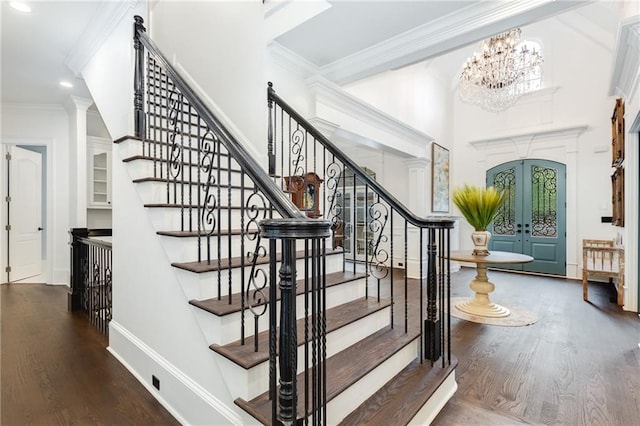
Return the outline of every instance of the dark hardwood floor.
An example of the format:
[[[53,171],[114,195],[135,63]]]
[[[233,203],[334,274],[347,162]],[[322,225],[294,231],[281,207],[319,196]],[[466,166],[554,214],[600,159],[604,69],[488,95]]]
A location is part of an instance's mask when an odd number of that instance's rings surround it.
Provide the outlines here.
[[[459,390],[436,418],[433,425],[499,425],[522,424],[640,426],[640,321],[637,314],[622,311],[615,303],[609,302],[609,285],[589,284],[590,303],[582,301],[582,282],[554,278],[489,271],[489,279],[497,285],[491,296],[493,302],[525,307],[536,313],[539,318],[535,324],[525,327],[504,327],[483,325],[452,318],[452,350],[459,362],[456,375]],[[452,277],[453,296],[471,295],[468,284],[475,274],[473,269],[464,268]]]
[[[455,395],[434,421],[433,425],[502,425],[525,424],[576,425],[614,425],[631,426],[640,424],[640,323],[637,314],[625,312],[609,301],[608,286],[590,285],[591,303],[582,302],[581,282],[561,279],[490,271],[489,279],[497,285],[492,297],[494,301],[530,309],[539,316],[538,322],[528,327],[501,327],[478,324],[452,318],[452,349],[459,361],[456,377],[459,386]],[[2,425],[176,425],[176,421],[117,360],[106,351],[107,341],[83,317],[66,312],[66,288],[31,284],[0,285],[1,310],[0,383],[1,394],[0,419]],[[452,274],[452,295],[469,296],[468,283],[475,274],[471,268]]]
[[[179,424],[147,391],[106,349],[108,342],[84,317],[67,312],[67,288],[63,286],[49,286],[38,284],[0,285],[1,308],[0,312],[1,332],[0,355],[0,422],[1,426],[36,425],[40,426],[67,425],[174,425]]]

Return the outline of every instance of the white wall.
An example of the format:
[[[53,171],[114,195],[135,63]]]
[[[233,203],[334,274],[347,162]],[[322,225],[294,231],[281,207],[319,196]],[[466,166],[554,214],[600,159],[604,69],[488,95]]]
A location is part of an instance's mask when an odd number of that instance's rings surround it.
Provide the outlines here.
[[[161,1],[154,4],[151,11],[151,21],[147,28],[153,39],[167,58],[186,71],[188,77],[196,82],[227,118],[219,117],[233,127],[230,131],[237,133],[241,143],[249,144],[253,154],[266,158],[266,90],[263,7],[262,2],[247,2],[221,1],[213,2]]]
[[[48,196],[47,225],[47,266],[46,275],[47,283],[69,284],[69,239],[68,232],[71,227],[69,205],[69,119],[64,107],[53,105],[31,106],[2,104],[2,117],[1,142],[13,144],[42,144],[47,146],[49,175],[47,192]],[[6,257],[6,232],[1,232],[0,237],[0,257],[4,266]],[[0,223],[6,224],[6,208],[1,208],[0,213]],[[6,162],[2,160],[2,182],[6,174]]]
[[[617,229],[601,222],[601,216],[611,216],[611,190],[610,117],[615,99],[607,95],[613,46],[607,47],[564,24],[556,18],[522,28],[524,34],[533,34],[540,41],[545,59],[544,70],[546,91],[524,97],[509,109],[501,113],[488,113],[475,106],[464,104],[456,97],[454,103],[454,123],[453,186],[465,183],[484,184],[486,170],[500,163],[521,158],[543,158],[567,163],[567,251],[568,275],[575,278],[579,276],[579,246],[582,238],[613,238]],[[461,230],[461,247],[470,248],[471,244],[466,240],[465,223]],[[586,131],[564,132],[559,130],[588,125]],[[470,144],[470,142],[483,140],[490,141],[505,137],[500,143]],[[529,139],[509,136],[530,134]],[[546,130],[552,133],[547,138],[542,135]],[[585,56],[576,52],[588,52]]]
[[[194,308],[189,305],[177,276],[180,272],[171,266],[133,184],[115,145],[113,159],[113,320],[110,327],[110,349],[159,400],[185,424],[236,424],[243,423],[234,412],[240,411],[235,405],[208,344],[196,320]],[[261,2],[168,2],[160,1],[152,4],[152,17],[144,23],[158,47],[197,83],[259,152],[266,152],[266,81],[264,75],[264,48],[261,28],[263,20]],[[88,65],[83,73],[110,134],[116,138],[130,132],[132,69],[119,77],[106,76],[102,68],[111,62],[126,70],[132,57],[131,41],[132,21],[122,24]],[[151,385],[152,374],[161,380],[161,392],[155,391]]]
[[[139,15],[146,18],[146,2],[137,2],[134,7],[129,9],[123,18],[114,27],[111,33],[97,49],[81,72],[97,108],[111,137],[116,139],[128,135],[133,135],[133,73],[134,65],[133,32],[134,16]]]
[[[452,129],[451,108],[451,94],[449,88],[449,80],[441,75],[437,65],[438,60],[422,62],[397,70],[385,72],[350,84],[344,87],[347,92],[369,103],[373,106],[391,115],[409,125],[433,137],[438,144],[448,148],[452,145],[451,134]]]

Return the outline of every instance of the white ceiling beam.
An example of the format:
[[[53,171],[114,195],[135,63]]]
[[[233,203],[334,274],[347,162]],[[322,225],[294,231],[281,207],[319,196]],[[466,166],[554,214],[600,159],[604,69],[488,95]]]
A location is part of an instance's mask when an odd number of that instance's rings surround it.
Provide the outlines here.
[[[338,84],[342,85],[391,69],[402,67],[452,51],[511,28],[528,24],[592,2],[592,0],[563,1],[555,0],[518,0],[506,2],[478,2],[462,10],[377,44],[369,48],[320,68],[320,74]]]

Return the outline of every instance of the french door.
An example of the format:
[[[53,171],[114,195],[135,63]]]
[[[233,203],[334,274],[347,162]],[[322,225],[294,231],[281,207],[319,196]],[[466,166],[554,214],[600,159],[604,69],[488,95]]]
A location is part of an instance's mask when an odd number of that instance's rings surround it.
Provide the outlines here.
[[[526,254],[534,258],[533,262],[520,265],[500,265],[500,269],[509,269],[557,275],[566,275],[566,168],[564,164],[551,161],[539,160],[519,160],[501,164],[487,171],[486,176],[488,186],[507,191],[507,196],[493,223],[491,231],[492,235],[489,250],[503,251]]]

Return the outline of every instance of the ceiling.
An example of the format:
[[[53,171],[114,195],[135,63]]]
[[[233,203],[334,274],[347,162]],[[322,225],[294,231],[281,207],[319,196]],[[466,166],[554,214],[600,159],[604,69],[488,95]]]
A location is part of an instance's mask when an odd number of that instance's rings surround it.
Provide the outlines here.
[[[81,1],[58,2],[59,1],[45,1],[29,2],[33,12],[27,14],[13,9],[6,0],[1,2],[1,94],[3,103],[63,104],[71,95],[87,99],[91,99],[83,80],[77,77],[65,64],[66,59],[93,18],[101,2]],[[63,79],[73,84],[74,88],[64,88],[59,83]]]
[[[266,1],[266,29],[277,46],[308,65],[314,72],[341,84],[381,72],[445,54],[464,46],[473,46],[477,41],[514,26],[519,26],[569,11],[592,2],[563,0],[459,1],[454,0],[380,1],[315,0],[311,1]],[[103,21],[104,1],[31,1],[32,13],[26,14],[12,9],[6,0],[1,2],[1,88],[2,102],[48,104],[65,102],[71,95],[91,99],[82,79],[74,74],[66,64],[92,22]],[[74,83],[73,89],[62,88],[58,83],[64,79]],[[590,18],[597,22],[603,18],[597,15]]]

